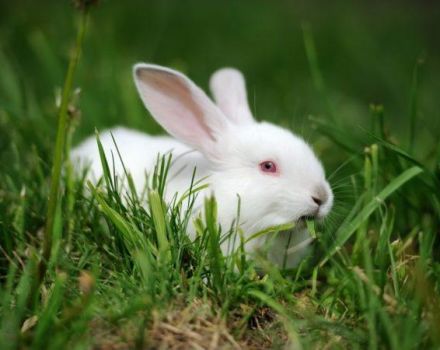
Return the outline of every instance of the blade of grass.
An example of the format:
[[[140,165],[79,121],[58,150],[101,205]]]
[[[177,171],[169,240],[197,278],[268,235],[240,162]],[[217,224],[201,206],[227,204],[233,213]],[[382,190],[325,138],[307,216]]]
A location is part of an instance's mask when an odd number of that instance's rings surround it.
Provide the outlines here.
[[[40,316],[35,333],[33,345],[33,348],[40,349],[38,348],[43,348],[51,331],[54,327],[60,307],[63,301],[63,297],[66,286],[67,275],[64,273],[59,273],[56,277],[53,289],[50,296],[46,307]]]
[[[112,208],[108,205],[103,197],[94,186],[89,183],[89,187],[94,194],[95,197],[99,204],[102,211],[110,220],[117,228],[122,234],[127,246],[131,251],[134,255],[135,249],[139,249],[143,251],[150,251],[155,255],[159,254],[157,250],[132,223],[124,219],[116,210]]]
[[[67,117],[69,100],[72,90],[74,76],[79,60],[85,35],[89,14],[90,13],[86,10],[81,13],[81,17],[76,39],[76,43],[73,55],[70,60],[64,84],[60,108],[58,115],[58,123],[51,178],[51,182],[46,219],[46,224],[44,232],[42,260],[41,258],[38,270],[38,284],[40,284],[46,271],[47,263],[51,256],[53,227],[55,219],[56,209],[60,194],[59,194],[61,171],[65,146],[67,127]]]
[[[295,225],[294,223],[287,223],[289,224],[284,224],[270,227],[257,232],[251,235],[246,239],[244,243],[246,243],[254,239],[259,238],[263,236],[271,233],[275,233],[283,231],[287,231],[292,229],[296,226]]]
[[[415,166],[408,169],[394,179],[364,207],[354,219],[339,228],[336,234],[336,241],[319,264],[321,268],[342,246],[371,214],[382,204],[385,199],[411,179],[423,172],[423,169],[417,166]]]
[[[159,192],[155,190],[151,190],[148,195],[149,203],[152,216],[157,236],[159,252],[159,256],[165,259],[165,263],[167,263],[171,257],[170,246],[167,235],[166,222],[166,214],[164,210],[164,204],[162,199],[159,194]]]

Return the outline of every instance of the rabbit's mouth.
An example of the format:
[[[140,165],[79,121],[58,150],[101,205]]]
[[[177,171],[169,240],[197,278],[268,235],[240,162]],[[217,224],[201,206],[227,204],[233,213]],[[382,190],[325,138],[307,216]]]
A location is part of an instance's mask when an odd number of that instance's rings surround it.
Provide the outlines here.
[[[301,216],[300,218],[296,220],[295,225],[295,226],[297,229],[301,229],[305,227],[306,227],[306,222],[309,220],[313,220],[313,218],[309,216]]]
[[[316,218],[316,216],[312,215],[303,215],[305,216],[301,216],[298,220],[298,222],[305,222],[309,220],[315,220]]]
[[[303,228],[307,226],[307,222],[313,221],[316,224],[318,224],[322,222],[322,218],[318,217],[320,216],[310,215],[303,215],[305,216],[301,216],[296,222],[296,224],[295,226],[299,228]]]

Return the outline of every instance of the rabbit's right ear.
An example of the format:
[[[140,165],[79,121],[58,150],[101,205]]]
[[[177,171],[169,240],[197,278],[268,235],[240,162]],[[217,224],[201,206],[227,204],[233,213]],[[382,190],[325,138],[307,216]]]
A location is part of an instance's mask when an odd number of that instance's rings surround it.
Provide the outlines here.
[[[137,89],[144,104],[156,120],[170,135],[208,155],[214,152],[216,142],[220,136],[227,129],[228,121],[222,112],[208,97],[205,93],[183,74],[168,68],[155,65],[141,63],[134,66],[133,71],[134,79]]]
[[[229,119],[236,124],[244,124],[254,122],[254,120],[248,104],[245,80],[241,72],[233,68],[222,68],[213,73],[210,80],[210,89],[218,106]]]

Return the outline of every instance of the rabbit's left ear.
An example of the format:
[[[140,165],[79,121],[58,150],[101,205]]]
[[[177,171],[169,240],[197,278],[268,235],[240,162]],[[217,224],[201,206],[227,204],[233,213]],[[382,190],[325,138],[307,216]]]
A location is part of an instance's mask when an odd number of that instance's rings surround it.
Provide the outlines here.
[[[229,120],[236,124],[242,124],[254,122],[254,119],[248,105],[246,87],[244,77],[239,70],[232,68],[222,68],[213,73],[210,80],[210,88],[216,103]]]

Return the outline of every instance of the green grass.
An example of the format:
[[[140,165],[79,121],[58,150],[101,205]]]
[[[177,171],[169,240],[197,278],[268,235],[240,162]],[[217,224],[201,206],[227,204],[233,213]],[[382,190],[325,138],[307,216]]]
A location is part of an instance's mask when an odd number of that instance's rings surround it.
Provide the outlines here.
[[[375,5],[370,8],[338,1],[318,8],[311,5],[259,1],[215,4],[161,2],[124,4],[108,0],[92,10],[86,34],[73,51],[75,32],[84,29],[80,14],[63,2],[25,3],[26,10],[10,1],[0,4],[0,349],[37,348],[264,348],[368,348],[415,349],[440,347],[440,273],[439,252],[440,214],[440,120],[437,106],[440,76],[440,46],[431,33],[438,29],[439,5]],[[262,257],[251,259],[243,253],[240,227],[222,228],[217,224],[215,198],[206,198],[204,216],[194,218],[186,208],[191,208],[204,183],[193,183],[186,193],[167,203],[163,198],[170,158],[161,156],[142,196],[128,176],[128,189],[122,191],[120,181],[112,172],[112,160],[101,157],[105,177],[97,186],[86,182],[86,176],[74,176],[70,162],[60,163],[73,144],[86,135],[118,123],[153,133],[161,132],[142,107],[131,84],[130,66],[141,59],[180,68],[205,88],[209,74],[220,65],[234,65],[243,70],[248,78],[251,107],[256,113],[305,135],[322,158],[335,193],[335,208],[323,225],[308,224],[316,236],[314,254],[293,271],[271,267]],[[228,235],[236,235],[236,252],[224,258],[218,243]],[[80,45],[83,49],[73,84],[73,67],[65,80],[68,63],[73,64]],[[185,231],[194,219],[198,238],[191,242]],[[58,131],[62,141],[54,142]]]

